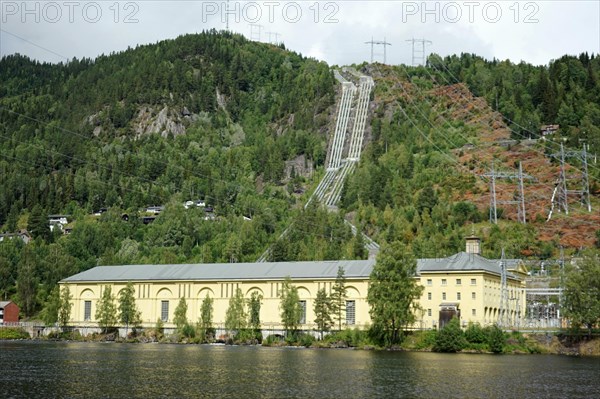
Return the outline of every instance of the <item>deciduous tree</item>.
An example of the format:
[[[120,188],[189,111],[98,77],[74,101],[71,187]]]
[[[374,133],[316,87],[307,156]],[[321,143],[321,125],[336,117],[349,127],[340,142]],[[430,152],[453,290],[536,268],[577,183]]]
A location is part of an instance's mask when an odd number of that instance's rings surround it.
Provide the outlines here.
[[[174,315],[174,323],[178,331],[182,332],[184,327],[188,324],[187,314],[188,306],[186,302],[185,297],[181,297],[175,310]]]
[[[63,330],[67,326],[69,321],[71,317],[71,312],[73,304],[72,301],[73,297],[68,286],[64,286],[61,291],[60,296],[58,312],[58,322]]]
[[[200,309],[200,315],[199,324],[200,334],[203,340],[209,340],[213,337],[210,336],[213,330],[213,299],[209,297],[208,292],[203,300]]]
[[[253,291],[249,300],[248,299],[249,317],[249,326],[256,332],[260,331],[261,327],[260,317],[260,313],[263,296],[257,291]]]
[[[569,266],[565,276],[564,297],[564,301],[563,306],[565,314],[574,328],[578,328],[582,326],[586,327],[591,335],[592,328],[600,322],[600,254],[594,250],[589,250],[575,265]]]
[[[418,306],[416,302],[422,291],[422,287],[418,286],[415,279],[416,269],[416,261],[408,249],[401,242],[393,242],[382,247],[371,275],[367,299],[371,308],[370,312],[372,323],[371,331],[374,338],[387,345],[397,344],[401,341],[403,329],[413,323],[416,319],[415,312]]]
[[[102,328],[104,333],[107,333],[109,328],[116,326],[118,321],[117,314],[117,308],[115,302],[115,297],[112,293],[112,289],[111,286],[105,286],[101,298],[98,302],[95,314],[95,317],[98,322],[100,328]]]
[[[291,278],[287,277],[284,281],[281,289],[279,293],[280,301],[281,320],[287,336],[288,334],[296,332],[300,320],[301,312],[301,307],[299,301],[299,296],[297,286],[292,285]]]
[[[129,326],[131,325],[136,326],[141,324],[141,312],[137,308],[135,301],[135,289],[132,282],[128,282],[125,288],[120,292],[119,297],[119,319],[126,327],[126,331],[125,335],[127,336]]]
[[[228,308],[226,312],[225,327],[227,330],[235,334],[241,330],[245,329],[247,325],[247,318],[245,308],[245,302],[243,296],[242,290],[239,288],[237,288],[234,295],[230,299]]]

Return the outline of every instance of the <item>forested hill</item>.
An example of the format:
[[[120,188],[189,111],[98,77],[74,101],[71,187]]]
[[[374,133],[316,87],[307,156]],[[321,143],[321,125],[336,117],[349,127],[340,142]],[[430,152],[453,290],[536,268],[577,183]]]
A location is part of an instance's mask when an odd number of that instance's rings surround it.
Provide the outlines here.
[[[304,211],[304,204],[323,173],[328,137],[335,122],[337,84],[328,65],[276,46],[252,42],[232,33],[211,31],[139,47],[111,55],[46,65],[15,54],[0,59],[0,232],[14,233],[26,229],[33,238],[29,245],[5,235],[0,243],[0,297],[17,300],[27,317],[54,305],[56,281],[99,264],[226,262],[254,261],[273,242],[272,260],[357,259],[366,257],[361,235],[354,237],[343,219],[349,219],[380,243],[399,240],[410,246],[417,257],[446,256],[463,249],[463,237],[474,231],[484,238],[485,256],[498,256],[504,247],[508,256],[539,258],[555,256],[559,244],[574,248],[595,245],[595,232],[599,229],[598,166],[590,163],[590,184],[595,214],[590,215],[572,201],[570,215],[558,214],[549,223],[545,222],[559,166],[550,156],[564,137],[570,150],[580,148],[583,138],[593,154],[599,152],[600,134],[600,58],[587,56],[562,58],[545,67],[484,60],[476,56],[430,57],[428,68],[364,65],[356,67],[376,79],[370,110],[370,125],[361,163],[346,183],[338,212],[328,212],[314,203]],[[500,206],[497,226],[488,223],[488,184],[478,176],[488,170],[492,159],[498,159],[497,168],[514,168],[522,158],[525,171],[537,177],[527,188],[528,225],[518,224],[514,206]],[[535,143],[523,139],[539,136],[539,124],[560,124],[560,130]],[[48,214],[65,215],[64,231],[49,232]],[[499,186],[500,199],[513,199],[515,186],[509,182]],[[582,166],[575,161],[568,169],[576,173]],[[286,240],[275,240],[290,225]]]
[[[1,122],[3,159],[8,165],[3,195],[0,199],[0,221],[4,221],[11,205],[17,203],[20,209],[30,209],[37,204],[50,212],[61,212],[72,198],[81,206],[95,208],[119,205],[124,208],[167,201],[176,191],[191,194],[185,184],[195,174],[219,173],[224,169],[189,157],[189,152],[179,152],[183,157],[176,164],[186,172],[172,170],[176,156],[163,147],[166,142],[151,135],[157,133],[166,138],[192,131],[176,145],[189,145],[193,140],[201,147],[222,147],[242,144],[254,147],[249,160],[251,170],[274,182],[281,178],[283,161],[293,156],[306,153],[313,162],[321,163],[324,156],[324,138],[313,135],[327,122],[327,115],[318,118],[334,100],[333,80],[327,66],[281,48],[250,42],[238,35],[207,32],[140,47],[94,60],[77,60],[57,65],[41,64],[17,55],[3,58],[0,65]],[[302,138],[292,145],[285,145],[277,138],[282,129],[289,129]],[[39,173],[29,174],[23,164],[42,169]],[[195,195],[208,194],[206,186],[195,188]],[[97,174],[99,182],[94,188],[93,180]],[[134,147],[139,156],[131,157]],[[83,176],[92,172],[91,180]]]
[[[148,45],[91,60],[74,60],[61,64],[43,64],[15,54],[0,59],[0,232],[13,233],[26,228],[35,240],[26,246],[19,240],[4,239],[0,245],[0,297],[17,299],[28,316],[40,309],[57,280],[99,264],[254,261],[290,221],[296,209],[301,209],[304,187],[319,177],[313,173],[325,160],[330,114],[334,112],[335,82],[328,65],[272,45],[251,42],[238,35],[213,31]],[[340,216],[314,209],[295,249],[314,258],[339,258],[351,255],[351,234]],[[47,214],[68,214],[67,235],[49,230]],[[156,218],[143,210],[152,205],[166,206]],[[336,229],[331,242],[320,239]],[[203,205],[183,208],[186,200]]]
[[[503,248],[508,257],[540,259],[557,256],[561,245],[570,254],[582,248],[600,246],[600,165],[596,162],[600,149],[600,58],[593,55],[565,56],[544,66],[485,60],[478,56],[464,54],[445,58],[429,56],[428,67],[365,65],[364,69],[375,78],[374,115],[372,122],[372,139],[356,172],[349,178],[342,197],[342,210],[378,242],[401,240],[410,245],[417,257],[447,256],[462,249],[464,237],[474,232],[483,238],[485,255],[499,258]],[[565,145],[567,182],[569,215],[555,206],[551,221],[546,221],[552,208],[552,199],[561,171],[559,155],[561,143]],[[490,184],[492,167],[499,173],[513,178],[496,178],[498,224],[489,223],[491,199]],[[526,224],[518,223],[518,167],[520,162],[525,174],[534,178],[524,180],[524,196]],[[581,192],[584,167],[580,154],[585,143],[587,154],[587,166],[592,212],[582,203]],[[544,124],[560,125],[558,130],[543,134],[540,128]]]

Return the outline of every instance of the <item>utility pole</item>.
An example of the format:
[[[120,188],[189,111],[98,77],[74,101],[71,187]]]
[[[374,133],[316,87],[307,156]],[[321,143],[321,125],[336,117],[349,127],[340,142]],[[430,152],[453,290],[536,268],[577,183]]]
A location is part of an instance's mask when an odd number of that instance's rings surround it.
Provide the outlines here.
[[[523,179],[535,180],[533,177],[522,172],[522,165],[519,161],[519,168],[517,173],[507,172],[496,172],[494,166],[494,162],[492,161],[491,169],[489,173],[483,174],[481,176],[490,178],[490,192],[491,196],[490,203],[490,212],[489,219],[491,223],[497,224],[497,204],[517,204],[517,218],[519,223],[526,224],[526,216],[525,203],[524,186]],[[497,199],[496,184],[496,178],[507,179],[518,179],[518,192],[516,200],[505,200],[501,201]]]
[[[417,39],[413,38],[405,41],[412,43],[412,66],[417,66],[422,65],[424,66],[426,62],[426,53],[425,49],[426,45],[432,44],[432,41],[424,39]],[[417,45],[417,44],[421,45],[420,50]]]
[[[374,54],[375,56],[374,50],[374,46],[377,45],[382,45],[383,47],[383,64],[387,64],[387,52],[386,50],[387,46],[391,46],[391,43],[387,42],[385,37],[383,41],[375,41],[372,37],[371,41],[365,42],[365,44],[370,44],[371,46],[371,63],[375,62],[374,61]]]
[[[584,142],[582,151],[565,151],[562,142],[560,152],[551,156],[559,159],[560,163],[560,171],[558,181],[551,200],[551,209],[547,221],[551,219],[555,204],[559,212],[563,211],[567,216],[569,213],[568,196],[574,194],[579,195],[581,204],[586,207],[588,212],[591,212],[591,206],[589,188],[588,161],[587,158],[587,147]],[[582,163],[582,174],[580,178],[582,186],[580,190],[576,190],[568,189],[567,180],[572,180],[572,177],[567,176],[565,166],[567,157],[580,159]]]

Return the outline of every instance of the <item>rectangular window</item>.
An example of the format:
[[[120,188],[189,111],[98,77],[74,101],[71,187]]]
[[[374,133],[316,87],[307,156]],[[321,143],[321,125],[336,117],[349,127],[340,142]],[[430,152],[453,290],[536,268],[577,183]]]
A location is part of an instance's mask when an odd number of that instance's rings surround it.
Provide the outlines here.
[[[91,319],[91,301],[87,300],[84,303],[84,321],[90,321]]]
[[[476,316],[476,309],[472,309],[472,316]]]
[[[459,292],[457,292],[457,300],[461,300],[461,293]]]
[[[427,285],[430,286],[432,285],[432,279],[427,279]]]
[[[474,292],[472,292],[472,299],[476,299],[476,293]]]
[[[442,300],[446,300],[446,294],[444,291],[442,294]]]
[[[473,278],[471,280],[471,285],[476,285],[476,280],[477,279]]]
[[[299,300],[300,312],[299,324],[305,324],[306,322],[306,302],[305,300],[301,300],[300,302]]]
[[[164,322],[168,321],[169,309],[169,301],[161,301],[161,320]]]
[[[355,323],[355,301],[353,300],[347,300],[346,303],[346,325],[354,325]]]
[[[460,279],[456,279],[456,285],[461,285],[462,284],[462,280]]]
[[[447,280],[446,279],[442,279],[441,282],[441,283],[443,286],[447,285]]]
[[[431,317],[432,315],[432,310],[430,309],[428,309],[428,316]]]
[[[428,295],[428,300],[431,300],[432,298],[432,293],[430,292],[428,292],[427,297]]]

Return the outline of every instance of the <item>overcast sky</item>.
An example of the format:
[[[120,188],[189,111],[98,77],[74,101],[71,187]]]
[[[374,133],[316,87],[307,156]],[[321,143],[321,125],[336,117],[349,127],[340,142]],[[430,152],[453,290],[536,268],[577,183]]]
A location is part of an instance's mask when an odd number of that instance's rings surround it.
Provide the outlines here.
[[[600,0],[555,1],[381,1],[361,0],[329,1],[228,1],[185,1],[75,1],[14,1],[0,0],[0,55],[19,53],[44,61],[57,62],[76,57],[94,57],[136,46],[213,28],[224,29],[227,14],[230,30],[264,42],[279,40],[284,42],[287,48],[335,64],[348,64],[371,60],[371,47],[366,41],[387,41],[387,64],[412,64],[412,45],[407,39],[427,39],[426,52],[446,55],[464,52],[475,53],[488,58],[544,64],[565,54],[600,53]],[[383,45],[375,45],[375,61],[383,61]],[[259,38],[259,28],[250,28],[251,23],[263,25]],[[417,42],[417,49],[422,50],[422,45]]]

